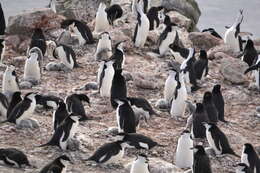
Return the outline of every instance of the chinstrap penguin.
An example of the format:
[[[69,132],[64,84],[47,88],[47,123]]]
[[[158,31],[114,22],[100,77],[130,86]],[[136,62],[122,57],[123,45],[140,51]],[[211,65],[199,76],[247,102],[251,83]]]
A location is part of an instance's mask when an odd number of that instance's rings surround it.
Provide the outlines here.
[[[145,154],[139,154],[136,159],[137,160],[133,161],[131,168],[130,173],[150,173],[149,166],[149,160]]]
[[[13,166],[20,168],[25,165],[27,166],[31,166],[27,157],[23,152],[15,148],[0,148],[0,160],[2,160],[6,165]]]
[[[199,59],[196,60],[194,64],[194,71],[196,75],[196,79],[199,80],[203,80],[208,74],[209,69],[208,64],[207,52],[204,50],[200,50],[200,52]]]
[[[257,60],[255,64],[251,66],[247,69],[245,69],[247,70],[243,73],[246,74],[251,71],[252,71],[254,72],[255,82],[256,85],[259,90],[260,90],[260,55],[259,55]]]
[[[218,121],[218,111],[213,101],[212,93],[210,92],[205,92],[203,98],[203,105],[206,111],[210,122],[213,123],[217,123]]]
[[[218,117],[219,121],[226,122],[225,119],[225,104],[223,96],[221,90],[221,85],[219,84],[216,85],[215,84],[212,90],[212,100],[218,112]]]
[[[108,59],[111,55],[112,57],[112,43],[110,35],[108,32],[104,32],[99,35],[99,39],[97,47],[95,54],[95,59],[96,61]]]
[[[241,162],[247,165],[252,171],[252,173],[259,173],[260,171],[260,160],[258,155],[257,154],[257,153],[252,144],[248,143],[247,143],[243,145],[243,148],[241,156]]]
[[[95,26],[94,33],[98,33],[97,34],[104,32],[107,32],[109,29],[109,24],[108,15],[106,11],[107,8],[105,3],[101,2],[100,2],[96,15],[95,22]]]
[[[212,173],[211,167],[211,163],[209,158],[203,147],[204,146],[198,145],[192,148],[194,152],[194,159],[192,169],[192,173]]]
[[[46,40],[42,29],[41,28],[38,28],[34,29],[34,32],[32,36],[31,41],[29,48],[29,50],[33,48],[34,47],[36,47],[40,49],[42,53],[43,57],[45,55],[47,47]]]
[[[67,167],[68,165],[71,161],[69,157],[65,155],[62,155],[60,156],[42,168],[40,172],[38,173],[66,173]]]

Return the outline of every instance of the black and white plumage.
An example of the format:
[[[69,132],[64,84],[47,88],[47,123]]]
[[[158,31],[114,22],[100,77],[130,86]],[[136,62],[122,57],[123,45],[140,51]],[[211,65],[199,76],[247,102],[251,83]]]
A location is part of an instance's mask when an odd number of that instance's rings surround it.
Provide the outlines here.
[[[124,150],[123,141],[114,141],[116,142],[106,143],[97,149],[92,156],[85,160],[90,161],[95,161],[96,163],[105,164],[113,163],[117,163],[118,160],[123,157],[124,153]]]
[[[37,28],[33,30],[35,31],[34,32],[32,36],[31,41],[29,48],[29,49],[33,49],[31,48],[36,47],[40,49],[42,53],[43,57],[45,55],[47,47],[46,42],[46,40],[42,29],[41,28]]]
[[[216,155],[226,154],[230,154],[235,156],[238,157],[239,157],[233,150],[230,146],[229,142],[225,134],[220,130],[216,124],[212,123],[203,123],[206,129],[206,134],[207,140],[209,144],[210,147],[215,151]]]
[[[137,23],[135,28],[133,41],[135,46],[138,47],[144,47],[146,41],[148,36],[150,24],[149,20],[147,16],[141,8],[141,7],[138,2],[137,6],[136,4],[137,15],[137,19],[138,23]]]
[[[114,61],[114,64],[113,62],[114,69],[122,69],[125,63],[124,45],[125,41],[122,41],[118,42],[115,46],[113,54],[110,58],[110,60]]]
[[[39,147],[50,146],[57,146],[61,148],[63,150],[67,150],[68,142],[68,141],[72,139],[77,131],[77,129],[79,124],[79,120],[81,117],[75,114],[71,113],[63,122],[63,123],[58,126],[49,142],[48,142],[45,144],[39,146]]]
[[[58,126],[62,124],[65,119],[69,116],[69,114],[67,110],[66,105],[63,101],[60,101],[58,104],[58,106],[56,110],[54,110],[53,115],[53,121],[54,131],[57,130]]]
[[[164,91],[164,98],[168,106],[170,107],[172,105],[170,105],[172,100],[174,96],[174,93],[178,84],[178,80],[177,81],[176,78],[178,79],[178,78],[179,73],[174,69],[172,68],[170,69],[169,70],[169,75],[165,82]]]
[[[104,32],[99,35],[99,39],[97,47],[95,54],[95,59],[96,61],[103,60],[107,59],[112,56],[112,43],[110,35],[108,32]]]
[[[144,13],[147,13],[149,10],[151,5],[149,4],[151,4],[151,0],[133,0],[132,5],[132,10],[134,13],[135,15],[136,13],[136,5],[140,5],[141,8]]]
[[[241,59],[242,61],[246,62],[249,66],[249,67],[253,65],[256,61],[258,57],[258,55],[257,51],[254,46],[254,42],[250,39],[248,39],[246,43],[246,45],[244,49],[242,54],[240,55],[239,56],[239,57],[242,56]]]
[[[131,107],[128,101],[129,100],[123,99],[115,99],[117,100],[113,100],[118,104],[117,110],[116,108],[116,113],[118,128],[118,132],[121,133],[121,132],[128,133],[135,133],[136,131],[136,126],[137,126],[134,112]]]
[[[136,118],[142,119],[143,118],[147,123],[147,120],[151,118],[154,115],[158,115],[154,110],[150,104],[145,98],[137,97],[127,97],[127,99],[129,102],[135,114]]]
[[[206,111],[202,103],[196,103],[196,109],[194,113],[192,115],[192,125],[191,130],[193,139],[194,138],[206,138],[206,129],[203,124],[203,122],[208,122],[208,116]]]
[[[159,144],[150,138],[141,134],[133,133],[119,133],[118,135],[118,139],[124,141],[127,145],[128,148],[142,149],[146,149],[149,150],[155,147],[155,146],[164,147],[164,146]]]
[[[11,97],[14,92],[19,91],[20,91],[19,86],[19,84],[18,79],[16,75],[15,69],[16,68],[12,65],[9,66],[8,65],[3,76],[2,85],[2,93],[6,95],[9,101],[10,99],[11,101]]]
[[[4,55],[5,49],[5,40],[0,38],[0,63],[2,63]],[[1,36],[0,35],[0,37],[1,37]]]
[[[52,10],[55,14],[57,12],[56,7],[56,2],[57,4],[56,0],[50,0],[50,2],[48,6],[51,10],[52,8]]]
[[[260,56],[258,56],[258,59],[257,59],[255,64],[251,66],[247,69],[246,68],[245,74],[251,71],[255,72],[254,73],[255,81],[255,83],[258,89],[260,89]]]
[[[36,104],[38,105],[42,105],[46,110],[51,109],[52,109],[56,110],[60,101],[63,101],[63,99],[59,97],[52,95],[47,95],[37,94],[36,97]]]
[[[228,45],[233,49],[238,52],[241,51],[242,51],[241,48],[242,47],[241,44],[241,37],[239,36],[240,30],[240,26],[243,20],[243,10],[240,10],[239,14],[236,20],[232,26],[226,30],[224,37],[224,43]]]
[[[111,95],[110,99],[112,107],[115,109],[116,109],[118,105],[115,101],[115,99],[126,99],[127,95],[127,88],[125,79],[123,75],[122,74],[122,69],[116,69],[115,72],[112,83],[111,90]]]
[[[84,107],[82,103],[82,101],[87,102],[90,107],[90,100],[88,96],[84,94],[72,94],[68,96],[65,99],[65,104],[66,102],[68,112],[76,114],[80,116],[81,116],[80,121],[87,120],[88,118],[85,111]]]
[[[218,111],[213,101],[212,93],[210,92],[205,92],[204,95],[203,100],[203,104],[206,111],[208,115],[209,121],[213,123],[217,123],[218,121]]]
[[[136,159],[137,160],[133,161],[131,168],[130,173],[150,173],[149,166],[149,160],[145,154],[139,154]]]
[[[121,18],[123,14],[123,10],[120,5],[116,4],[113,5],[109,7],[105,9],[107,10],[105,10],[107,14],[107,18],[109,22],[110,25],[113,25],[114,21],[117,19]]]
[[[15,166],[21,168],[22,168],[23,165],[30,166],[31,166],[27,157],[23,152],[15,148],[0,148],[0,160],[1,160],[6,164],[10,166]]]
[[[9,118],[10,114],[17,104],[21,102],[22,100],[21,93],[22,92],[18,91],[14,93],[13,93],[10,103],[8,107],[6,115],[7,115],[7,120]]]
[[[21,121],[29,118],[33,113],[35,109],[36,105],[36,98],[35,100],[36,93],[29,93],[25,95],[23,100],[16,105],[8,116],[8,119],[1,123],[8,122],[14,123],[19,125]]]
[[[84,23],[80,21],[73,19],[70,19],[66,20],[61,23],[61,27],[64,28],[69,28],[70,31],[77,36],[80,45],[89,44],[93,44],[94,42],[93,36],[91,31],[89,27]]]
[[[4,121],[3,120],[7,119],[7,115],[9,104],[8,100],[4,94],[0,93],[0,121]]]
[[[244,163],[240,163],[235,166],[236,168],[236,173],[253,173],[253,171]]]
[[[26,60],[24,68],[24,80],[28,81],[32,81],[36,83],[40,82],[41,76],[41,66],[42,54],[41,50],[37,51],[31,51],[30,49],[30,53],[27,59]],[[33,47],[32,49],[36,48],[37,49],[39,48]]]
[[[259,173],[260,171],[260,160],[258,155],[257,154],[257,153],[252,144],[248,143],[247,143],[245,144],[244,144],[241,157],[241,162],[247,165],[252,171],[252,173]]]
[[[0,4],[0,62],[2,62],[5,48],[5,42],[4,38],[6,26],[4,14],[1,3]]]
[[[60,60],[62,64],[64,64],[67,68],[71,69],[79,67],[79,66],[76,60],[76,55],[74,51],[71,47],[61,44],[60,44],[54,49],[53,53],[53,57]]]
[[[149,29],[150,31],[155,29],[158,28],[162,20],[163,21],[165,17],[163,10],[164,12],[164,8],[161,6],[158,7],[151,7],[148,12],[147,14],[148,20],[149,18],[150,27]]]
[[[216,32],[214,28],[210,28],[202,30],[202,32],[205,32],[210,34],[217,38],[222,39],[222,37]]]
[[[204,146],[198,145],[193,148],[194,154],[194,158],[192,170],[192,173],[212,173],[211,167],[211,163],[209,158],[203,147]]]
[[[95,26],[94,33],[100,34],[99,33],[107,32],[109,29],[109,24],[108,15],[106,11],[107,8],[105,3],[102,2],[101,1],[97,10],[95,21]]]
[[[204,50],[200,50],[199,60],[198,58],[194,64],[194,71],[196,75],[196,79],[199,80],[203,80],[208,74],[209,69],[208,64],[207,52]]]
[[[218,113],[218,117],[219,121],[226,122],[225,119],[225,104],[223,96],[221,90],[221,85],[217,84],[216,86],[215,84],[212,90],[212,99],[214,104],[217,109]]]
[[[65,155],[61,155],[61,156],[57,158],[42,168],[40,172],[38,173],[65,173],[67,169],[67,167],[69,163],[70,161],[71,163],[71,161],[69,157]]]

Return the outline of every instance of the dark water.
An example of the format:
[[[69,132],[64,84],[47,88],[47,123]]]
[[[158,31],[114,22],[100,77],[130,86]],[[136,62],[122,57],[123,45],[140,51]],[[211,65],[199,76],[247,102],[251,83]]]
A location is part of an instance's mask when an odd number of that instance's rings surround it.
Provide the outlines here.
[[[211,27],[215,28],[222,36],[224,34],[225,30],[224,26],[231,25],[234,21],[236,17],[239,10],[243,8],[245,17],[244,18],[244,22],[241,26],[241,30],[253,33],[255,38],[260,38],[260,0],[197,0],[198,3],[202,12],[202,15],[199,21],[198,27],[201,29]],[[48,4],[49,0],[0,0],[3,6],[6,18],[13,15],[20,13],[24,10],[36,8],[40,8],[44,7]]]

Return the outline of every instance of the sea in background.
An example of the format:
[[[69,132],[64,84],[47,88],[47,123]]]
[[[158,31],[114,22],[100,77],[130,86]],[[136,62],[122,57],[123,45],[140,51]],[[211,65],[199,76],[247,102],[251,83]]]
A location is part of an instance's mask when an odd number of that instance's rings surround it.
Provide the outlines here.
[[[254,38],[260,38],[260,0],[201,0],[197,0],[197,1],[202,12],[202,14],[198,24],[198,28],[201,29],[212,27],[216,29],[216,31],[223,35],[225,31],[225,26],[231,26],[235,19],[238,13],[239,9],[244,9],[244,21],[241,27],[241,31],[245,31],[250,32],[254,34]],[[6,19],[7,17],[20,13],[25,10],[36,8],[41,8],[47,6],[50,0],[0,0],[2,4]]]

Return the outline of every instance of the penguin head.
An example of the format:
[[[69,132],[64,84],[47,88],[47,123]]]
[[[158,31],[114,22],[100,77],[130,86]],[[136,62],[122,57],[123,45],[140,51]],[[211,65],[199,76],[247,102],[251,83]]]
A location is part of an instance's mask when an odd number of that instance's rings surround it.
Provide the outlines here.
[[[111,40],[110,34],[108,32],[104,32],[99,35],[99,39],[104,40]]]
[[[12,97],[15,98],[20,98],[21,96],[21,92],[19,91],[17,91],[13,93]]]
[[[162,21],[163,23],[164,21],[166,16],[165,15],[164,11],[164,7],[160,6],[158,7],[156,7],[156,9],[158,12],[158,18],[161,24]]]
[[[81,116],[77,114],[73,113],[70,113],[69,117],[75,122],[78,122],[81,118]]]
[[[102,2],[100,2],[99,7],[99,9],[104,10],[106,9],[106,4]]]
[[[248,153],[246,154],[251,153],[255,153],[254,146],[253,148],[252,144],[248,143],[245,143],[243,147],[243,153]]]
[[[181,136],[190,136],[190,131],[188,130],[184,130],[181,134]]]
[[[114,99],[114,100],[118,105],[119,106],[126,104],[130,104],[129,103],[127,99]]]
[[[202,59],[207,59],[207,52],[204,50],[200,50],[200,54],[199,58]]]
[[[191,148],[194,152],[194,154],[205,154],[205,151],[203,146],[201,145],[197,145],[195,146],[192,148]]]
[[[205,92],[203,98],[203,103],[206,103],[212,100],[212,93],[210,92]]]
[[[29,93],[27,93],[24,97],[25,99],[29,99],[32,100],[36,99],[36,97],[37,93],[31,92]]]
[[[123,41],[118,42],[115,46],[115,49],[120,51],[123,52],[124,52],[124,43],[127,41],[125,40]]]
[[[217,85],[214,85],[212,92],[215,93],[220,93],[221,91],[221,85],[219,84],[215,84]]]
[[[250,39],[248,39],[246,43],[245,49],[249,49],[254,48],[254,42]]]
[[[71,163],[71,159],[66,155],[62,155],[56,159],[59,160],[63,165],[67,165],[70,161]]]
[[[91,107],[90,100],[90,99],[87,95],[83,94],[76,94],[77,97],[82,101],[83,101],[87,102],[90,107]]]
[[[60,100],[58,103],[58,108],[61,108],[66,109],[66,104],[64,103],[65,102]]]
[[[240,172],[245,171],[250,168],[244,163],[237,163],[239,164],[235,165],[237,171],[242,171]]]

